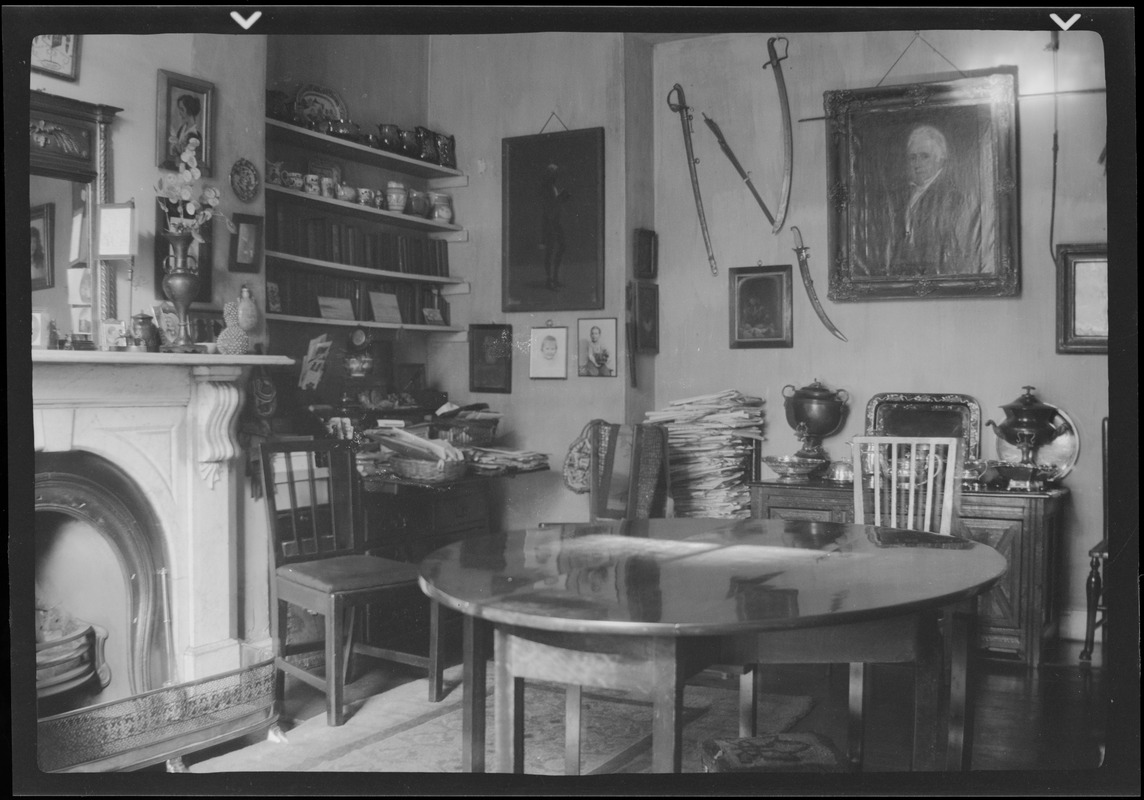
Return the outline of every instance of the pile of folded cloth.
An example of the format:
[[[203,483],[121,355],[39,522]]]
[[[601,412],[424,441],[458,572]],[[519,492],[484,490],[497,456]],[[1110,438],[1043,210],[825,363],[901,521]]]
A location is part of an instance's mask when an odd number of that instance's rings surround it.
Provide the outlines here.
[[[493,475],[511,472],[523,472],[549,469],[548,456],[537,452],[467,446],[462,448],[465,453],[471,471],[478,474]]]
[[[726,390],[718,393],[674,401],[665,409],[646,413],[646,422],[663,424],[667,428],[672,492],[676,517],[744,518],[750,517],[750,493],[747,485],[753,448],[752,440],[762,439],[762,427],[764,420],[763,400],[734,390]]]

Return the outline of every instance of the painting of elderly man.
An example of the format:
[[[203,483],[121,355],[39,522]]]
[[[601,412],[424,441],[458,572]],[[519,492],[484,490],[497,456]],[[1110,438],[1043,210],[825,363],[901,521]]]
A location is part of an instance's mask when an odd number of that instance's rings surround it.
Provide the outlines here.
[[[833,301],[872,298],[1016,294],[1018,286],[1016,149],[1014,120],[1015,75],[999,74],[939,83],[826,93],[827,111],[835,137],[828,168],[833,205],[830,232],[833,255],[829,296]]]

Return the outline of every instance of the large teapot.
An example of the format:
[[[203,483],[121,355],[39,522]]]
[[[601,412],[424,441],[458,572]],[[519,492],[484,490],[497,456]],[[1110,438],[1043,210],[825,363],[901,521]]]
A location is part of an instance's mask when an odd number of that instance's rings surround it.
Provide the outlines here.
[[[993,427],[997,436],[1007,443],[1019,449],[1022,457],[1021,464],[1034,464],[1033,455],[1036,450],[1052,442],[1069,429],[1067,421],[1055,426],[1054,421],[1058,414],[1058,408],[1041,402],[1032,394],[1034,387],[1024,385],[1025,394],[1008,404],[1001,406],[1006,415],[1005,420],[998,424],[989,419],[985,424]]]
[[[844,390],[831,391],[816,379],[813,383],[796,390],[793,386],[788,384],[782,389],[787,420],[804,446],[797,455],[801,457],[828,460],[821,444],[822,439],[837,432],[843,424],[849,394]]]

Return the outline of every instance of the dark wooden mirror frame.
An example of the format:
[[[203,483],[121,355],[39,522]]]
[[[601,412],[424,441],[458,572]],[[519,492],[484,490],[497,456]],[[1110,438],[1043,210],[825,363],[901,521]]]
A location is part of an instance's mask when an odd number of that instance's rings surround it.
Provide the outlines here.
[[[94,212],[97,207],[108,202],[111,182],[110,155],[110,125],[121,108],[87,103],[42,92],[32,92],[30,96],[29,141],[30,173],[91,185],[86,205],[87,252],[94,254]],[[116,317],[116,272],[107,262],[93,257],[91,262],[93,291],[92,302],[93,335],[98,336],[101,321]]]

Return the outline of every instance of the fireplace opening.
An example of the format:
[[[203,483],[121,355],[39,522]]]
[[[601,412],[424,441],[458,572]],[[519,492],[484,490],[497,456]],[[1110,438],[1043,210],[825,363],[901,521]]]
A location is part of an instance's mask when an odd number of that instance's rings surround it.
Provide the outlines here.
[[[37,709],[41,718],[146,692],[170,681],[174,664],[169,649],[169,620],[164,608],[164,579],[168,563],[160,523],[140,487],[121,469],[101,456],[79,451],[37,454],[35,486],[35,569],[37,660]]]

